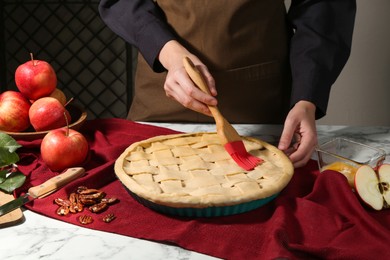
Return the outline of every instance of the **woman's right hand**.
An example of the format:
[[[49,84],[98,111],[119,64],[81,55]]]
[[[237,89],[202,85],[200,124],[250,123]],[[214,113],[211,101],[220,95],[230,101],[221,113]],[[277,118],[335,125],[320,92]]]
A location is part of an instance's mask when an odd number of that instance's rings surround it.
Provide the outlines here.
[[[215,97],[217,93],[214,79],[204,64],[196,56],[192,54],[179,43],[173,40],[166,43],[161,50],[159,56],[159,61],[168,71],[164,86],[164,89],[168,97],[172,98],[184,106],[195,111],[206,115],[211,116],[211,113],[207,106],[217,106],[217,100]],[[189,57],[202,73],[209,87],[211,95],[203,92],[195,85],[186,72],[183,63],[183,59],[186,55]]]

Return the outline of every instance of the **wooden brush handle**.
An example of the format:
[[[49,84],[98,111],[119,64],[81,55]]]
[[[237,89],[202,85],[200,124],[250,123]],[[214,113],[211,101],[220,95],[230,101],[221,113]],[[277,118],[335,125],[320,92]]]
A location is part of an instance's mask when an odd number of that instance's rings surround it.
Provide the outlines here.
[[[199,70],[194,64],[189,57],[185,56],[183,59],[183,63],[187,73],[195,84],[196,84],[198,88],[202,90],[204,93],[211,94],[206,82],[202,74]],[[223,117],[216,106],[208,106],[216,122],[219,120],[223,119]]]
[[[217,132],[221,140],[221,143],[224,145],[231,142],[237,141],[241,141],[241,138],[237,132],[229,122],[225,119],[216,106],[208,106],[213,116],[216,123]],[[188,57],[184,57],[183,62],[185,68],[188,74],[194,83],[204,92],[210,94],[210,91],[204,78],[202,74],[198,69]]]

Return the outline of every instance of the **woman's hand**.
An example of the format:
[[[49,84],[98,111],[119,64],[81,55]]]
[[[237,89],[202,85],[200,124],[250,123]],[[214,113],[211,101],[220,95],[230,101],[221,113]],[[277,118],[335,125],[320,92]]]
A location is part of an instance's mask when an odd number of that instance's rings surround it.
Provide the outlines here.
[[[283,131],[280,139],[278,148],[284,151],[290,158],[296,168],[303,166],[309,161],[317,143],[317,134],[315,122],[315,105],[307,101],[300,101],[292,108],[286,118]],[[295,143],[292,142],[295,137]]]
[[[170,41],[164,45],[159,55],[159,59],[161,63],[168,71],[164,86],[165,91],[167,96],[174,99],[184,106],[200,113],[211,116],[211,113],[207,106],[217,106],[217,101],[215,97],[217,93],[214,80],[207,68],[197,57],[192,54],[179,43],[176,41]],[[184,56],[188,56],[202,73],[209,87],[211,95],[205,93],[198,88],[192,81],[186,72],[183,63]]]

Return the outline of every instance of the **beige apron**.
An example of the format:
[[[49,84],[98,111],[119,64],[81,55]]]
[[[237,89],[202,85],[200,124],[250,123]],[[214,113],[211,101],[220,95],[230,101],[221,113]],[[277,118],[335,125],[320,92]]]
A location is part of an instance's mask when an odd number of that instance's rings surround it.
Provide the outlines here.
[[[181,43],[204,62],[208,67],[215,79],[218,93],[218,106],[224,116],[232,123],[283,123],[289,106],[290,88],[291,83],[288,62],[288,39],[289,31],[286,25],[284,0],[157,0],[158,4],[164,12],[169,23],[181,39]],[[167,97],[163,87],[167,73],[154,73],[140,54],[139,56],[135,81],[134,98],[129,112],[128,119],[136,121],[181,122],[213,122],[213,118],[205,116],[184,107],[176,101]]]

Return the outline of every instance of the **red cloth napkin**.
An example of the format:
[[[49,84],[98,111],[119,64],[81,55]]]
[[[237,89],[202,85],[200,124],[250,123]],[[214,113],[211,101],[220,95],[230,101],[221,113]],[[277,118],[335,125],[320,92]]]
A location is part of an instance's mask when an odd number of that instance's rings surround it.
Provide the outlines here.
[[[84,227],[133,237],[177,245],[186,249],[225,259],[273,259],[277,258],[302,259],[390,259],[389,241],[390,235],[390,210],[374,211],[364,207],[349,187],[347,181],[341,174],[331,171],[319,174],[316,161],[310,161],[306,167],[297,169],[290,183],[275,200],[256,210],[237,215],[213,218],[188,218],[168,216],[153,211],[141,205],[130,196],[115,176],[113,166],[116,159],[131,143],[154,136],[177,133],[173,130],[117,119],[100,119],[87,122],[80,131],[87,137],[90,145],[90,159],[85,163],[86,175],[44,199],[39,199],[25,206],[31,210],[46,216],[82,226],[76,219],[81,214],[91,214],[95,219],[93,223]],[[55,213],[57,206],[52,202],[56,197],[65,198],[80,185],[102,189],[110,196],[119,198],[120,202],[111,206],[102,214],[94,215],[86,210],[82,213],[59,216]],[[16,191],[16,195],[23,193],[32,185],[36,185],[57,174],[50,171],[41,160],[39,152],[40,139],[32,142],[19,142],[24,146],[20,150],[20,169],[28,177],[25,185]],[[108,213],[114,213],[118,218],[108,224],[101,220],[102,216]]]

